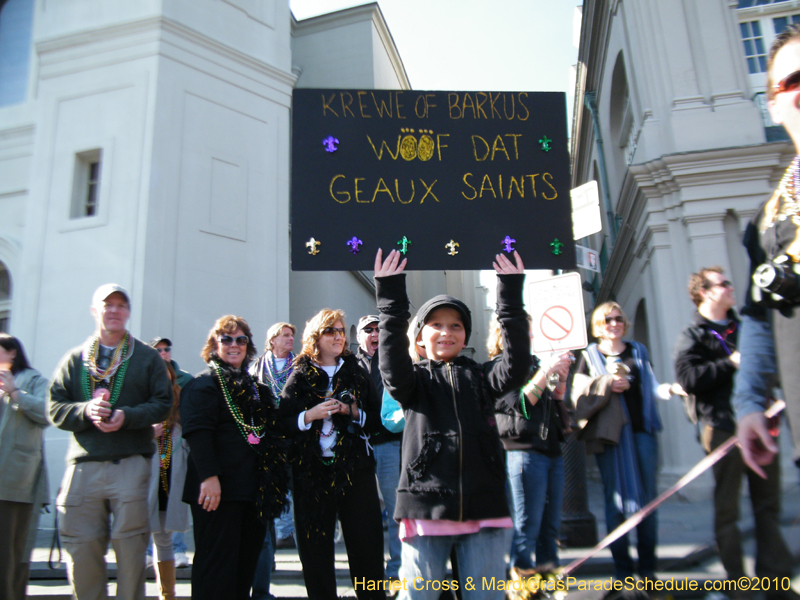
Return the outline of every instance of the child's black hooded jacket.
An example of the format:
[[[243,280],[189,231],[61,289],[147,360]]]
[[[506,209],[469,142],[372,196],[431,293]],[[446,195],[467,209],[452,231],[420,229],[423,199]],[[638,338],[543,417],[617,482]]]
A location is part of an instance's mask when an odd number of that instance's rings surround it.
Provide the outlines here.
[[[500,361],[491,361],[483,365],[465,357],[458,357],[450,363],[424,360],[414,365],[409,355],[407,332],[410,315],[404,275],[376,278],[378,308],[380,312],[380,334],[379,351],[380,369],[386,390],[403,408],[405,416],[401,472],[394,518],[464,521],[510,516],[505,491],[504,453],[494,418],[494,402],[498,396],[525,385],[531,368],[529,326],[522,298],[524,275],[498,275],[498,298],[497,313],[503,332],[503,344],[508,350]],[[472,323],[464,323],[468,332]]]

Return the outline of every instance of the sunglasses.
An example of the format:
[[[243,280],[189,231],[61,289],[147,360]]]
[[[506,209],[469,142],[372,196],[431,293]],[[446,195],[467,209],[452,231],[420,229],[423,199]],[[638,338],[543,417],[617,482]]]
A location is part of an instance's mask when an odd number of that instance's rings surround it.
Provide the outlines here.
[[[376,327],[366,327],[362,329],[362,331],[368,334],[370,334],[374,332],[378,332],[380,328]]]
[[[800,88],[800,70],[797,70],[788,75],[773,86],[773,95],[775,94],[794,91]]]
[[[169,353],[171,352],[172,348],[171,346],[165,346],[167,347],[156,348],[158,352],[162,354]]]
[[[711,283],[706,286],[705,285],[706,289],[708,289],[719,286],[719,287],[728,288],[733,288],[733,284],[732,282],[728,280],[724,280],[724,281],[716,283]]]
[[[230,346],[235,344],[239,346],[247,346],[249,339],[247,336],[242,335],[235,338],[231,336],[227,335],[223,335],[218,338],[218,341],[224,346]]]
[[[343,337],[345,336],[345,328],[327,327],[322,330],[322,335],[331,336],[335,336],[337,333]]]
[[[624,326],[624,318],[621,316],[614,316],[608,317],[609,316],[605,317],[605,323],[607,324],[611,324],[615,322],[619,324],[623,324]]]

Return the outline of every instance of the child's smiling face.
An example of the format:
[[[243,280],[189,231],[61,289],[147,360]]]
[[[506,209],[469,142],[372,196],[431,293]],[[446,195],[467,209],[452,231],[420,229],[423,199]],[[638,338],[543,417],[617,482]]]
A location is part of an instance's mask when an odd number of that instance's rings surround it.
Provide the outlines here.
[[[466,333],[460,314],[457,310],[447,307],[443,307],[435,310],[429,315],[420,333],[421,341],[429,359],[443,361],[450,361],[459,355],[460,351],[465,347]]]

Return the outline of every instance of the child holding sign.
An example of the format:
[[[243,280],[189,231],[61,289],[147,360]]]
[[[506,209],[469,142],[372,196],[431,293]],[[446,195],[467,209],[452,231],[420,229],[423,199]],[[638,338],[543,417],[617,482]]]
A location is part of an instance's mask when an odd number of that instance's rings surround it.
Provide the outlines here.
[[[494,420],[494,401],[497,396],[525,385],[531,367],[529,329],[522,296],[525,269],[516,251],[514,264],[505,255],[498,255],[493,265],[498,274],[497,316],[502,328],[505,353],[501,360],[483,365],[459,354],[468,342],[472,327],[469,308],[461,301],[445,294],[432,298],[418,310],[413,338],[428,358],[413,364],[408,351],[407,323],[410,313],[403,272],[407,261],[394,250],[383,260],[379,249],[375,263],[376,294],[380,317],[379,357],[381,374],[387,391],[402,405],[405,416],[401,474],[394,517],[400,522],[400,536],[403,542],[401,576],[407,583],[400,596],[407,599],[437,598],[441,590],[459,585],[464,598],[504,597],[500,585],[484,589],[483,580],[499,582],[505,580],[505,529],[512,527],[505,490],[505,474],[503,450]],[[446,565],[452,547],[456,550],[461,582],[444,581]]]

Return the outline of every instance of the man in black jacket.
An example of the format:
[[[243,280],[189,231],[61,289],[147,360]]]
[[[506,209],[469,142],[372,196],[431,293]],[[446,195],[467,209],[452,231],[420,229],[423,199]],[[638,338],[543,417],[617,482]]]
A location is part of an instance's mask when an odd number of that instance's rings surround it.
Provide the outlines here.
[[[380,432],[371,439],[374,450],[376,462],[376,473],[379,487],[388,516],[388,529],[390,558],[386,565],[385,573],[388,579],[398,579],[402,550],[399,534],[399,524],[393,518],[396,501],[397,486],[399,481],[402,433],[391,433],[381,425]],[[384,388],[378,364],[377,350],[379,334],[379,317],[375,315],[366,315],[359,320],[357,328],[357,339],[359,346],[356,355],[360,365],[369,373],[375,385],[380,400],[383,396]]]
[[[733,284],[726,279],[720,267],[709,267],[691,275],[688,291],[697,308],[693,324],[683,331],[676,346],[675,367],[678,381],[688,393],[694,395],[702,445],[708,454],[736,434],[736,423],[730,400],[733,389],[734,375],[740,365],[740,356],[736,348],[739,321],[734,311],[735,299]],[[756,573],[759,577],[782,577],[791,575],[791,555],[783,539],[778,522],[780,503],[779,465],[777,461],[766,467],[770,476],[765,480],[744,465],[739,449],[735,447],[714,466],[715,488],[714,494],[715,516],[715,534],[721,560],[730,581],[745,576],[740,535],[737,525],[742,474],[747,474],[756,525],[757,554]],[[748,597],[742,591],[737,597]]]

